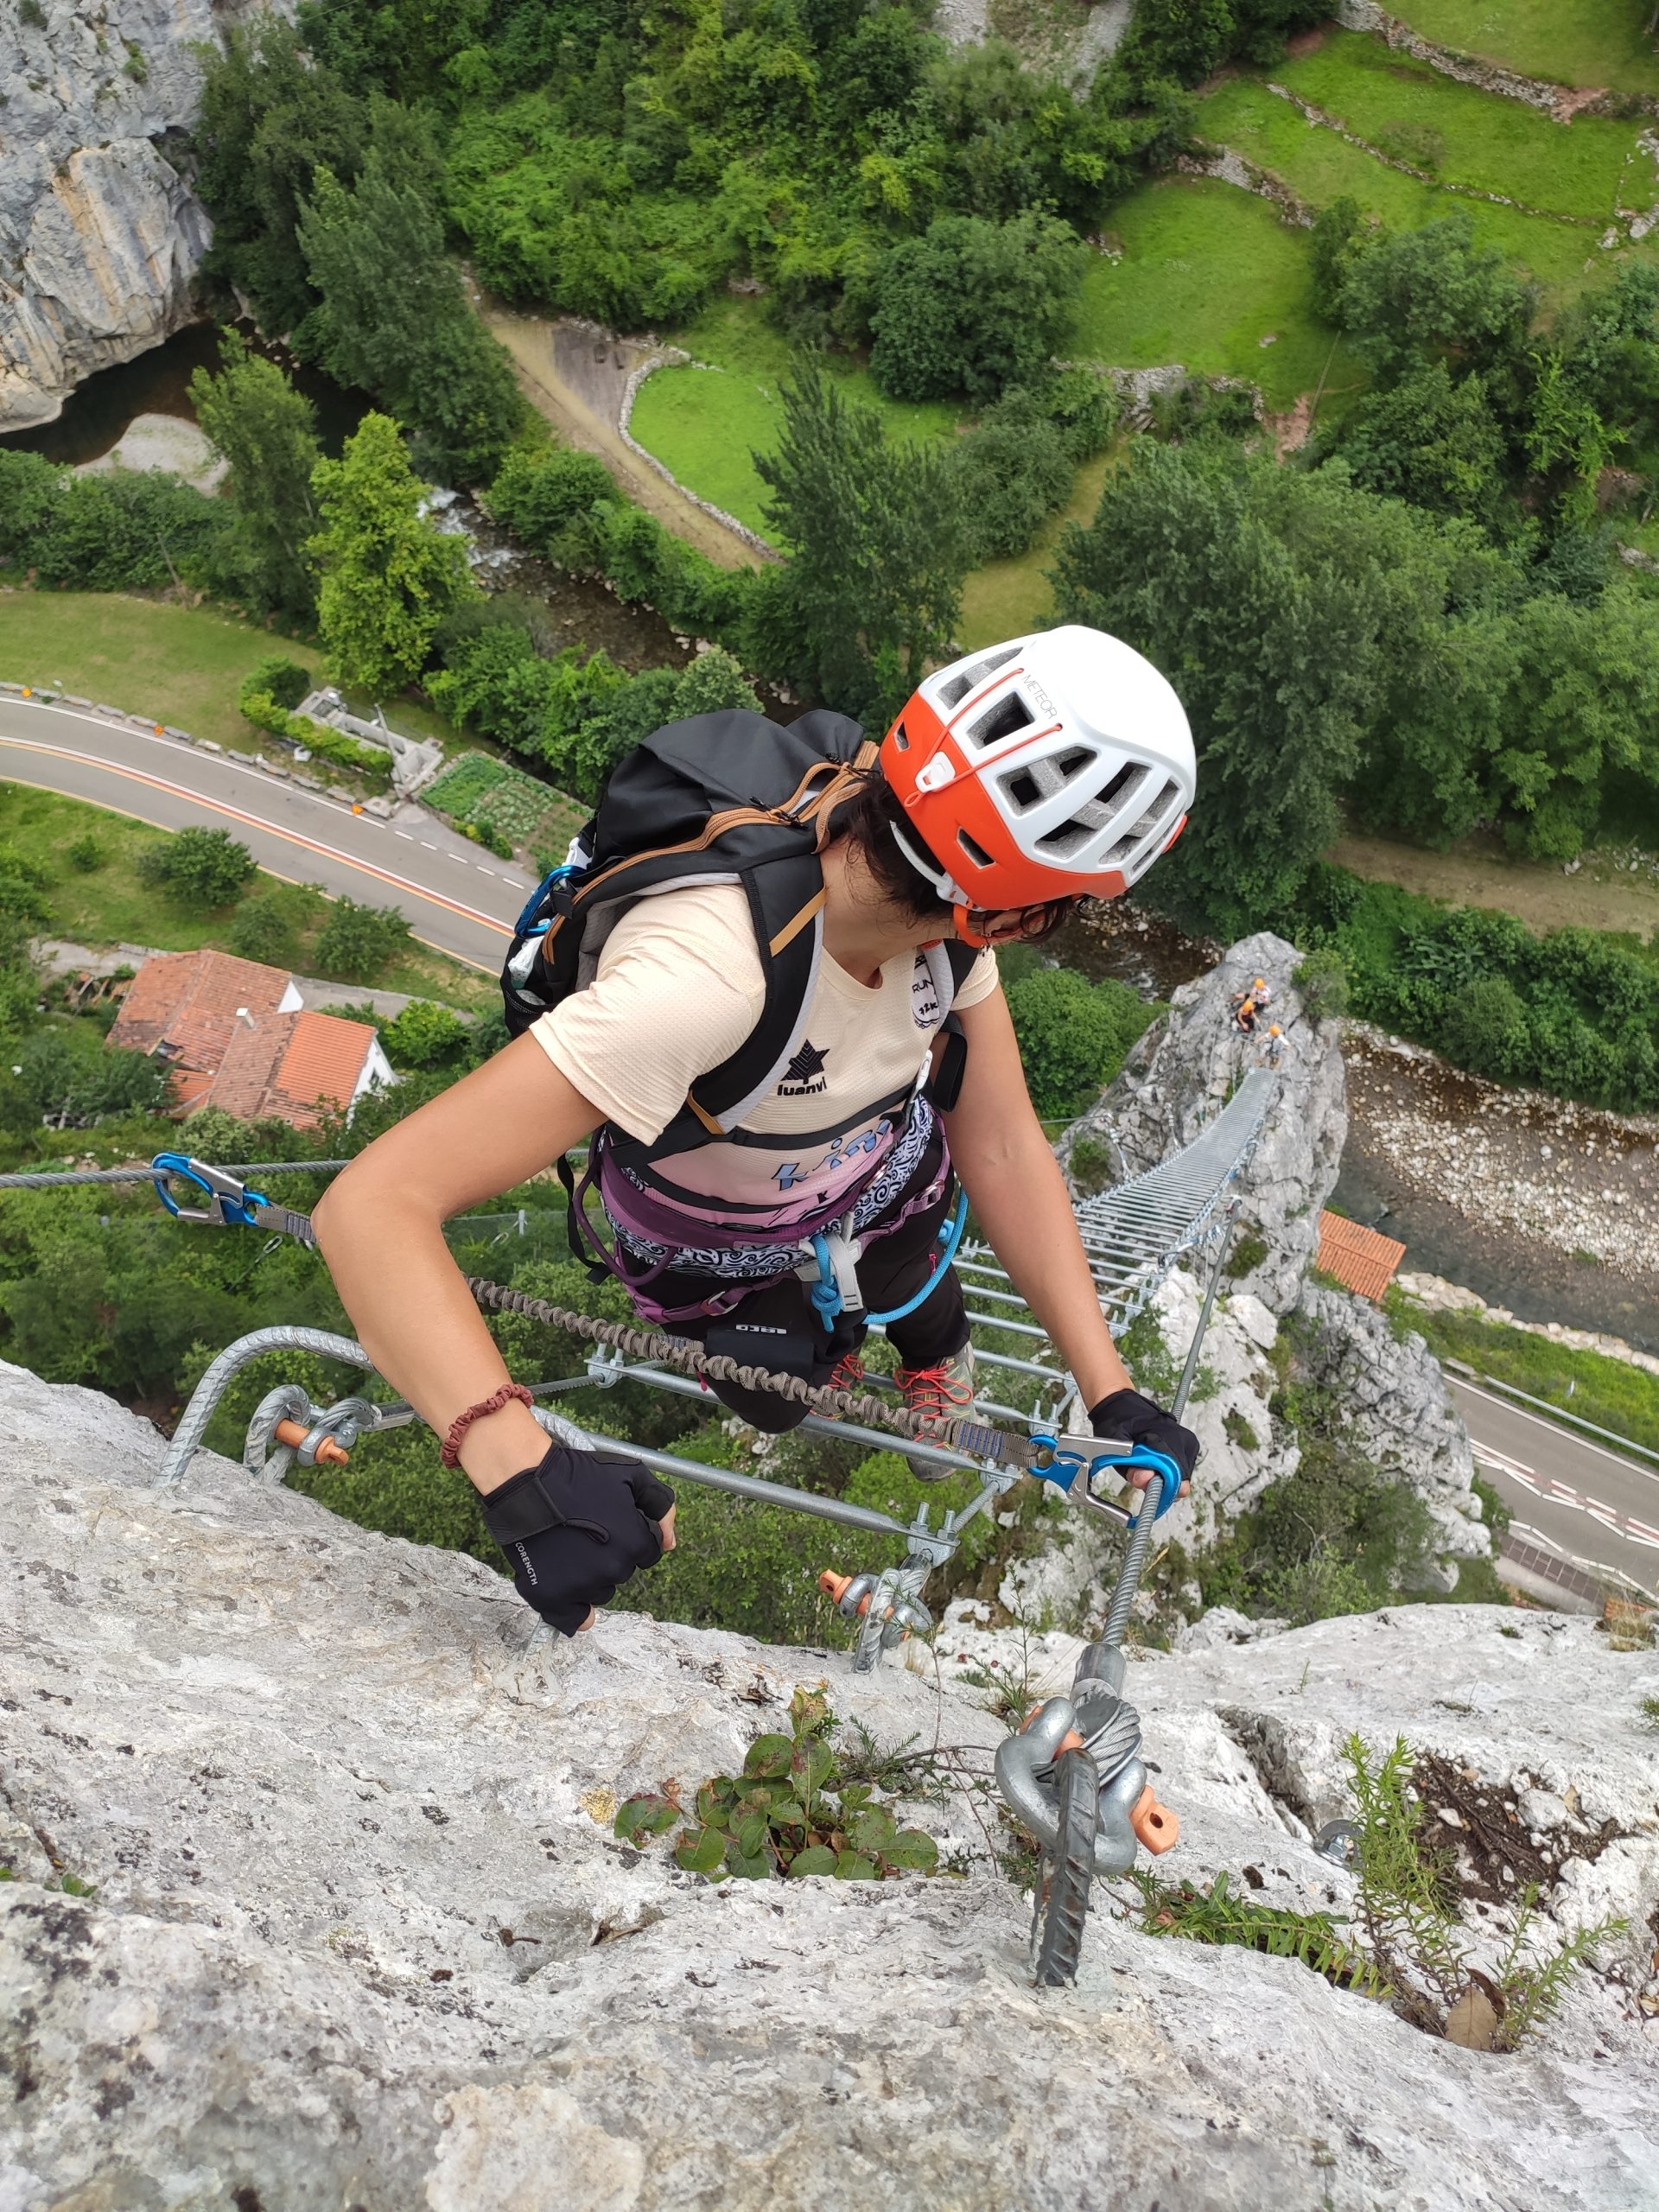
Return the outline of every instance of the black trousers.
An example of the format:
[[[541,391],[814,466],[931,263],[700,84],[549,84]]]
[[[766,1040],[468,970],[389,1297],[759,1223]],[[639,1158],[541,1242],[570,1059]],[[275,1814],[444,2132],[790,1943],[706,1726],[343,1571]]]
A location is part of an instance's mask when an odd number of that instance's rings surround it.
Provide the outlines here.
[[[842,1320],[834,1337],[823,1328],[810,1302],[809,1286],[791,1273],[748,1294],[726,1319],[694,1319],[676,1323],[671,1332],[753,1364],[802,1375],[815,1384],[825,1383],[842,1353],[862,1341],[866,1325]],[[938,1200],[868,1247],[857,1267],[866,1308],[880,1313],[903,1304],[924,1285],[936,1262],[939,1229],[957,1189],[951,1178]],[[915,1313],[892,1325],[887,1333],[904,1365],[912,1369],[936,1365],[966,1345],[969,1333],[961,1284],[952,1267]],[[776,1433],[798,1427],[809,1410],[774,1395],[710,1379],[709,1387],[721,1402],[758,1429]],[[652,1297],[671,1307],[710,1296],[727,1286],[718,1278],[672,1271],[652,1281]],[[938,1163],[925,1161],[915,1180],[928,1180]],[[906,1194],[901,1194],[892,1211],[899,1211]]]

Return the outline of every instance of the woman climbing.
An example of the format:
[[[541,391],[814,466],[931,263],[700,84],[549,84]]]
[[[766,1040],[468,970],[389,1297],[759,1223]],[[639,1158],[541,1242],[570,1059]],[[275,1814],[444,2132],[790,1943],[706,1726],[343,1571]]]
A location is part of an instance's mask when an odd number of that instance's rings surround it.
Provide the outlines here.
[[[374,1143],[337,1179],[315,1213],[315,1231],[344,1304],[374,1364],[445,1440],[444,1459],[474,1482],[525,1600],[567,1635],[674,1542],[672,1491],[625,1455],[549,1447],[448,1252],[445,1220],[524,1181],[591,1139],[572,1238],[590,1223],[582,1196],[596,1190],[611,1241],[602,1257],[648,1320],[755,1365],[843,1387],[857,1382],[865,1314],[887,1315],[906,1407],[939,1424],[971,1408],[974,1371],[962,1289],[938,1240],[958,1176],[980,1228],[1068,1366],[1096,1435],[1151,1444],[1192,1473],[1197,1439],[1133,1387],[1103,1319],[1059,1170],[1031,1105],[992,948],[1046,938],[1080,898],[1121,894],[1180,834],[1196,779],[1189,726],[1171,686],[1140,654],[1098,632],[1070,626],[963,658],[925,679],[877,749],[844,717],[815,712],[783,731],[753,714],[709,715],[661,731],[614,771],[596,818],[525,913],[505,980],[513,1042]],[[797,1403],[717,1381],[715,1395],[755,1425],[777,1430],[804,1417]]]

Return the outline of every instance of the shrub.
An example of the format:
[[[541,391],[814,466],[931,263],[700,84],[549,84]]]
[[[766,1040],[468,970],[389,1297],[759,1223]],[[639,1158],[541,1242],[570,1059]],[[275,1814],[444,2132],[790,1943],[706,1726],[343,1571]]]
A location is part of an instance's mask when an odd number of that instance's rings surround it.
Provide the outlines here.
[[[284,709],[295,709],[315,686],[311,673],[302,665],[278,654],[264,657],[243,680],[238,690],[238,702],[245,715],[250,695],[267,696]]]
[[[1145,1002],[1129,987],[1109,980],[1093,984],[1074,969],[1046,967],[1009,984],[1006,992],[1031,1093],[1039,1115],[1049,1117],[1075,1116],[1118,1072],[1130,1047],[1162,1008]]]
[[[1487,975],[1472,980],[1448,999],[1440,1019],[1440,1042],[1454,1062],[1479,1074],[1502,1078],[1511,1075],[1527,1060],[1529,1035],[1527,1011],[1514,987],[1501,976]]]
[[[406,947],[411,933],[407,919],[397,909],[361,905],[342,896],[334,903],[315,946],[315,957],[323,976],[349,982],[369,983]]]
[[[849,1776],[829,1738],[836,1723],[823,1695],[797,1688],[789,1707],[790,1733],[764,1733],[747,1747],[741,1776],[712,1777],[697,1789],[690,1810],[682,1803],[677,1784],[667,1784],[664,1794],[632,1798],[615,1815],[614,1833],[626,1843],[642,1846],[652,1836],[679,1825],[673,1856],[680,1867],[711,1880],[824,1874],[842,1879],[874,1879],[910,1872],[932,1872],[939,1856],[934,1840],[920,1830],[900,1827],[870,1783]]]
[[[1328,1020],[1338,1019],[1348,1011],[1350,995],[1346,967],[1339,953],[1330,948],[1321,948],[1306,955],[1293,972],[1292,982],[1300,994],[1304,1013],[1309,1022],[1316,1026]]]
[[[140,876],[190,906],[208,910],[229,906],[256,872],[256,865],[249,850],[224,830],[190,826],[141,854],[137,863]]]
[[[94,834],[87,833],[73,840],[63,849],[65,859],[77,873],[88,874],[95,872],[104,865],[107,857],[106,849],[101,842]]]
[[[382,1028],[381,1039],[389,1058],[397,1068],[429,1069],[455,1066],[467,1058],[469,1041],[468,1026],[448,1008],[416,1000]]]

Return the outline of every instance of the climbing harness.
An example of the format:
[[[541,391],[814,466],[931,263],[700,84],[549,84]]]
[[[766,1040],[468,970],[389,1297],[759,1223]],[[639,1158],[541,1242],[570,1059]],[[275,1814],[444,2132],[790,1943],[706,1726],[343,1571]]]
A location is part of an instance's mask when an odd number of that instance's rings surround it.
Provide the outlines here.
[[[948,1274],[966,1225],[966,1198],[959,1193],[954,1212],[944,1225],[944,1234],[930,1274],[920,1288],[901,1305],[880,1313],[865,1313],[855,1267],[861,1254],[861,1242],[852,1235],[850,1213],[834,1229],[802,1240],[808,1257],[795,1272],[808,1284],[810,1300],[826,1334],[831,1332],[842,1313],[861,1316],[870,1326],[883,1327],[918,1310]]]

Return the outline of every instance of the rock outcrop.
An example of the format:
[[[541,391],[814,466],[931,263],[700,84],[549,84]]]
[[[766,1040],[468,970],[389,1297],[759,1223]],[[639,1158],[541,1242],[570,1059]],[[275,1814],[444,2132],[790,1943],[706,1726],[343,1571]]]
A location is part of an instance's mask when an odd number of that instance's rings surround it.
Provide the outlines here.
[[[926,1680],[898,1667],[858,1681],[842,1659],[611,1614],[575,1642],[539,1641],[511,1587],[480,1562],[375,1536],[205,1454],[179,1491],[150,1492],[161,1440],[107,1400],[0,1366],[0,1854],[16,1878],[0,1884],[0,2201],[12,2212],[64,2208],[353,2205],[368,2211],[793,2212],[837,2202],[1037,2212],[1099,2204],[1229,2212],[1264,2205],[1608,2212],[1652,2203],[1659,2135],[1649,1917],[1659,1899],[1655,1764],[1639,1702],[1659,1688],[1653,1656],[1611,1652],[1587,1624],[1482,1609],[1406,1609],[1132,1667],[1131,1686],[1183,1842],[1162,1869],[1204,1879],[1224,1866],[1265,1900],[1342,1910],[1351,1878],[1310,1849],[1309,1826],[1344,1809],[1337,1746],[1352,1726],[1380,1743],[1402,1732],[1487,1780],[1548,1842],[1548,1907],[1565,1927],[1618,1910],[1632,1923],[1523,2055],[1496,2060],[1432,2039],[1290,1960],[1144,1936],[1098,1900],[1076,1991],[1037,1993],[1025,1975],[1025,1904],[988,1855],[996,1819],[982,1794],[953,1794],[922,1816],[957,1853],[956,1878],[709,1885],[611,1837],[619,1797],[730,1766],[804,1680],[885,1741],[940,1746],[981,1770],[1001,1727],[963,1687],[948,1638]],[[1045,1638],[1034,1659],[1067,1673],[1076,1643]]]
[[[1456,1587],[1455,1558],[1484,1554],[1491,1542],[1473,1489],[1474,1461],[1467,1429],[1449,1399],[1440,1365],[1421,1335],[1412,1331],[1396,1338],[1380,1310],[1347,1294],[1310,1281],[1304,1286],[1298,1310],[1302,1361],[1313,1376],[1338,1392],[1345,1421],[1369,1460],[1423,1493],[1440,1531],[1446,1589]]]
[[[211,225],[180,164],[181,136],[194,120],[201,83],[200,47],[216,43],[226,28],[258,12],[264,0],[106,0],[95,10],[62,0],[41,0],[38,7],[0,10],[0,429],[52,420],[67,393],[86,375],[141,353],[192,319],[191,281],[211,237]],[[277,13],[291,13],[291,0],[276,0]]]
[[[1302,957],[1288,942],[1265,931],[1233,944],[1213,969],[1173,993],[1169,1014],[1148,1031],[1099,1103],[1064,1133],[1058,1148],[1063,1165],[1083,1137],[1105,1143],[1115,1165],[1115,1179],[1144,1172],[1192,1141],[1224,1103],[1243,1075],[1275,1053],[1282,1084],[1249,1168],[1240,1182],[1240,1252],[1261,1254],[1237,1284],[1279,1316],[1295,1306],[1305,1272],[1317,1249],[1319,1214],[1334,1185],[1347,1125],[1339,1023],[1311,1020],[1292,976]],[[1260,976],[1272,991],[1269,1010],[1249,1036],[1238,1028],[1231,1001]],[[1267,1033],[1271,1023],[1283,1033],[1276,1043]]]

